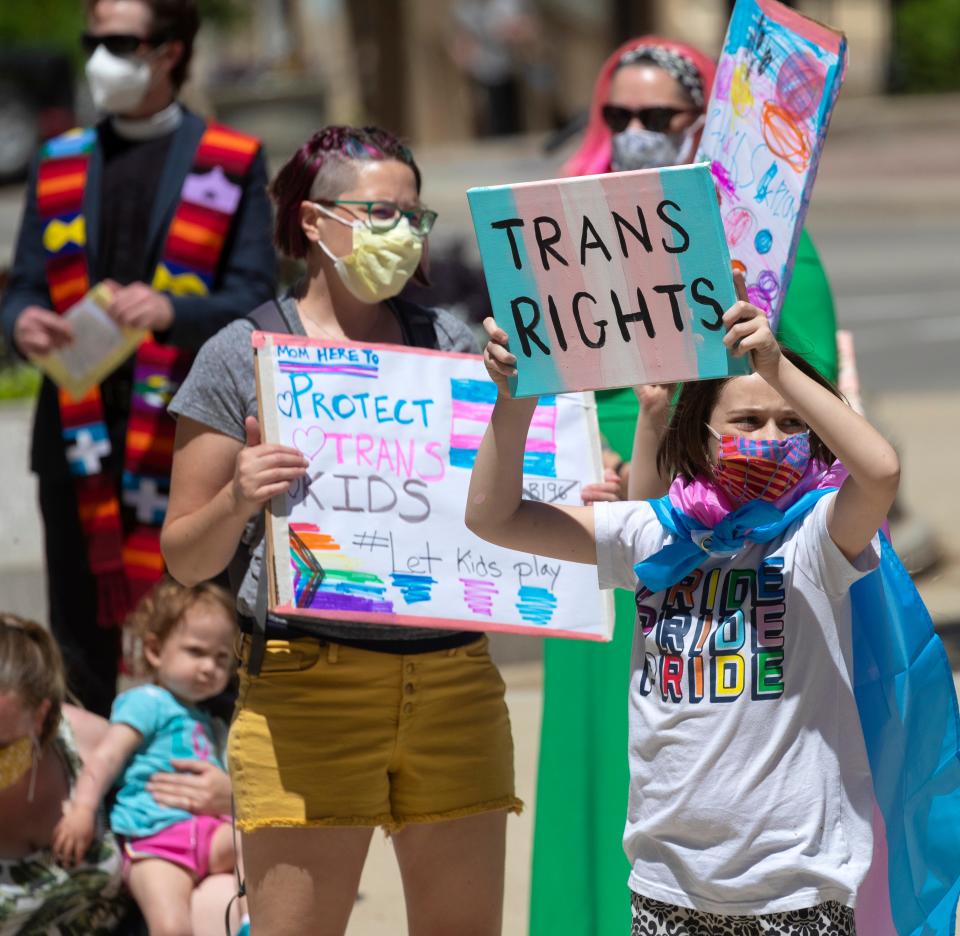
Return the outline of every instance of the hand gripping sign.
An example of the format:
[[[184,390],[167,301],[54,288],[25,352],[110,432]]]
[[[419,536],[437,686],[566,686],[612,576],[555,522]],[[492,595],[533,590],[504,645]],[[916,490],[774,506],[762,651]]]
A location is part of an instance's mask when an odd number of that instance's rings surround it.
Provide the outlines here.
[[[510,382],[515,396],[723,377],[746,372],[746,362],[730,357],[723,345],[722,313],[735,301],[730,262],[719,215],[715,187],[707,164],[470,189],[468,195],[494,314],[518,360],[518,376]]]

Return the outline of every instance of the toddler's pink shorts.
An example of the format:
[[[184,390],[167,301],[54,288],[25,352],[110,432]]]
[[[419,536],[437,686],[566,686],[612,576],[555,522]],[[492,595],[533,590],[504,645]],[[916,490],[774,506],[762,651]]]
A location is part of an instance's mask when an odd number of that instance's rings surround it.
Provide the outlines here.
[[[153,858],[166,860],[185,868],[193,874],[199,882],[208,875],[211,844],[215,833],[220,826],[229,823],[229,819],[218,816],[198,815],[170,826],[151,836],[124,839],[124,880],[128,878],[130,866],[136,861]]]

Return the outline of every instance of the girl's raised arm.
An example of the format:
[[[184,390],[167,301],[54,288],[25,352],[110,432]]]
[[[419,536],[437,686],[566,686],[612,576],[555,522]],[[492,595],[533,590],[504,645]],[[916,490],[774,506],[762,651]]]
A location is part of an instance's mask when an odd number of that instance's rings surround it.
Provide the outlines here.
[[[572,507],[546,504],[522,499],[522,469],[525,442],[531,419],[537,403],[536,398],[511,399],[506,379],[515,372],[516,358],[506,349],[507,335],[488,317],[483,324],[490,339],[484,351],[485,364],[499,391],[493,414],[477,455],[471,478],[465,517],[466,526],[481,538],[501,546],[546,557],[589,564],[596,564],[593,507]]]
[[[723,317],[728,330],[724,341],[737,357],[750,352],[755,370],[774,388],[843,463],[849,473],[830,507],[827,522],[831,539],[851,562],[863,551],[886,519],[898,488],[900,471],[898,455],[888,441],[862,416],[827,389],[811,379],[784,357],[763,312],[745,301],[745,289],[742,276],[735,274],[740,299]]]
[[[661,475],[657,465],[657,452],[668,426],[670,414],[670,402],[677,385],[671,384],[638,386],[635,390],[640,406],[635,432],[627,486],[629,500],[644,500],[662,497],[670,489],[671,477]]]

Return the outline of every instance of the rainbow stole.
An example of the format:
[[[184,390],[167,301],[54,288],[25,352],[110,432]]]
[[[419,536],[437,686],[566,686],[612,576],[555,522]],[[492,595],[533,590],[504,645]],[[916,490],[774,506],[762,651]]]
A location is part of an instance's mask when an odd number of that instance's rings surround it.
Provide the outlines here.
[[[101,626],[118,626],[135,602],[161,577],[164,567],[158,539],[168,500],[175,427],[165,408],[189,370],[192,352],[146,339],[136,353],[122,483],[122,502],[135,511],[135,524],[125,538],[115,482],[104,470],[104,459],[112,452],[99,387],[77,400],[59,390],[60,415],[67,460],[74,479],[90,567],[98,582],[98,620]],[[151,286],[174,296],[208,294],[212,289],[225,242],[242,195],[242,183],[261,144],[254,138],[212,123],[206,127],[181,190],[180,197]],[[91,286],[86,250],[86,226],[83,203],[90,157],[98,139],[95,128],[72,130],[43,145],[37,180],[37,207],[44,224],[43,241],[49,290],[53,307],[60,315],[85,295]]]

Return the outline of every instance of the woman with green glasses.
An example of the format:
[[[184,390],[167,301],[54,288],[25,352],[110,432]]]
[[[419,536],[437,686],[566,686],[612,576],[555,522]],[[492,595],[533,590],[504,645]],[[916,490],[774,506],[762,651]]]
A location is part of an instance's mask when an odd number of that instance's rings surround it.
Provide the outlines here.
[[[252,632],[263,558],[263,510],[269,498],[306,473],[306,459],[297,449],[261,443],[250,341],[254,321],[233,322],[204,346],[170,408],[178,417],[171,494],[161,546],[172,575],[188,585],[219,574],[238,556],[250,561],[236,595],[243,639],[239,697],[228,750],[253,931],[260,936],[301,932],[335,934],[345,932],[374,827],[390,831],[405,890],[409,933],[496,936],[502,915],[506,813],[521,808],[514,795],[513,747],[502,683],[481,634],[328,621],[297,625],[267,616],[261,664],[251,663]],[[307,276],[278,306],[258,327],[319,338],[414,345],[449,351],[475,351],[472,334],[449,313],[423,308],[398,296],[409,279],[421,275],[427,239],[437,215],[420,204],[420,173],[408,149],[388,133],[372,128],[329,127],[312,137],[282,169],[271,189],[277,207],[276,242],[286,255],[306,261]]]
[[[412,231],[421,238],[427,238],[437,218],[437,212],[421,207],[407,211],[391,201],[372,201],[345,199],[324,199],[315,203],[322,207],[341,206],[358,206],[356,210],[361,213],[355,216],[363,221],[376,233],[386,233],[394,229],[402,219],[406,219]],[[331,213],[332,218],[337,216]]]

